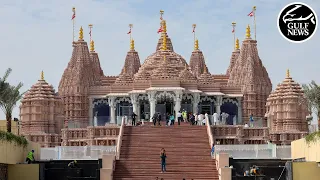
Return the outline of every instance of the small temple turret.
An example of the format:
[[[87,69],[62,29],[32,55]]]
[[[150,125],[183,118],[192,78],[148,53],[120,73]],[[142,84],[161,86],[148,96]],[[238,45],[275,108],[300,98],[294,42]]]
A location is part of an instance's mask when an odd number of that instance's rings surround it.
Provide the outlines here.
[[[199,78],[204,71],[204,70],[206,66],[205,59],[203,53],[199,48],[199,42],[197,38],[194,43],[194,50],[191,55],[189,65],[193,74],[198,78]]]
[[[134,73],[135,75],[138,71],[141,65],[140,63],[140,59],[137,51],[135,51],[135,43],[134,39],[130,39],[130,49],[127,53],[127,56],[126,56],[124,65],[120,74],[118,78],[116,79],[115,84],[125,84],[132,83],[133,81]]]
[[[200,84],[205,84],[212,85],[214,83],[214,79],[212,75],[210,74],[206,65],[205,65],[203,69],[203,73],[199,76],[198,81]]]
[[[63,98],[65,107],[64,111],[65,119],[65,123],[64,127],[85,127],[89,125],[89,98],[88,100],[89,92],[89,87],[94,85],[95,81],[95,75],[92,61],[93,61],[90,55],[89,50],[87,43],[83,39],[83,30],[81,26],[79,33],[79,40],[73,43],[73,50],[72,55],[67,67],[64,72],[60,81],[59,86],[59,95]]]
[[[101,67],[99,57],[97,52],[95,52],[95,44],[93,40],[91,40],[90,45],[90,57],[92,64],[94,79],[94,83],[95,87],[97,85],[101,85],[101,79],[104,75],[103,71]]]
[[[159,38],[156,50],[159,51],[157,50],[162,50],[163,42],[165,40],[163,40],[165,37],[166,45],[166,49],[172,51],[174,51],[173,47],[172,42],[167,33],[167,27],[166,20],[162,20],[160,24],[162,30],[161,35],[161,37]]]
[[[242,118],[247,122],[251,114],[258,121],[263,121],[266,110],[265,104],[268,97],[272,89],[272,85],[270,79],[266,70],[262,63],[258,53],[257,45],[257,41],[251,39],[250,25],[248,25],[246,29],[246,38],[243,42],[238,57],[234,61],[234,65],[229,64],[232,68],[229,75],[228,86],[236,86],[240,87],[243,94],[242,107]]]
[[[21,130],[21,134],[31,141],[38,142],[43,147],[52,147],[59,146],[61,142],[61,130],[63,127],[63,122],[64,118],[63,113],[64,110],[63,101],[60,97],[55,91],[52,85],[50,85],[45,81],[44,77],[44,73],[42,70],[41,73],[40,78],[37,83],[32,86],[25,94],[21,101],[20,110]]]
[[[157,47],[157,51],[148,56],[141,67],[139,69],[137,73],[135,74],[134,79],[136,81],[144,81],[152,79],[154,80],[157,79],[166,79],[168,78],[179,79],[179,73],[185,69],[185,65],[187,64],[184,58],[180,55],[174,52],[172,46],[170,38],[167,35],[167,28],[166,21],[162,19],[162,37],[159,39]],[[163,57],[166,57],[166,64],[163,60]],[[163,75],[161,75],[162,71],[163,69],[164,71]],[[159,72],[160,74],[157,73]]]
[[[239,40],[237,37],[235,44],[235,47],[233,52],[232,53],[230,60],[230,63],[226,73],[228,75],[230,75],[230,73],[232,70],[234,66],[235,62],[235,61],[238,57],[240,53],[240,49]]]
[[[268,110],[266,114],[269,129],[270,127],[270,134],[272,142],[278,144],[286,144],[290,145],[291,141],[302,138],[308,134],[308,124],[306,118],[311,112],[309,112],[307,102],[304,96],[303,90],[299,84],[294,81],[290,75],[290,71],[287,69],[286,76],[283,82],[279,84],[273,92],[268,97],[266,106]]]

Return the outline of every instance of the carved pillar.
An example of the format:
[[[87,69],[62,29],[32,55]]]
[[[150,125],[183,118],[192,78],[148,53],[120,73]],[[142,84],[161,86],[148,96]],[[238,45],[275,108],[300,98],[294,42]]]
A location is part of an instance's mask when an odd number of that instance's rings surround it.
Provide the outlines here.
[[[133,108],[133,112],[136,114],[138,114],[138,104],[139,106],[138,99],[138,94],[131,94],[130,97]]]
[[[116,116],[115,112],[116,108],[116,104],[115,101],[116,97],[108,97],[108,101],[110,109],[110,123],[114,124],[115,122],[116,124]]]
[[[238,124],[242,124],[242,104],[241,97],[239,97],[237,98],[238,104]]]
[[[216,97],[215,106],[216,112],[220,117],[221,113],[221,109],[222,101],[222,96],[218,96]]]
[[[177,117],[177,113],[179,112],[181,108],[181,104],[183,92],[181,91],[175,91],[175,100],[174,98],[175,104],[175,119],[176,123],[178,121]]]
[[[93,97],[89,97],[89,126],[93,126],[94,123],[92,122],[94,121],[93,114],[94,105],[93,104],[94,98]]]
[[[196,113],[197,115],[198,111],[198,105],[200,101],[200,94],[198,93],[194,93],[193,96],[193,113]]]
[[[148,97],[150,105],[150,122],[152,122],[152,118],[155,112],[156,101],[156,97],[155,94],[156,96],[156,91],[151,91],[149,92],[148,93]]]

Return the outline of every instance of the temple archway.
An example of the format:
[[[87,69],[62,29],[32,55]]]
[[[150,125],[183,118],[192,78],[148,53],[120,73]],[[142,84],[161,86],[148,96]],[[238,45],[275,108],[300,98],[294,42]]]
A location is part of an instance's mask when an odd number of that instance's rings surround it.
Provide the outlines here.
[[[117,122],[121,122],[121,117],[126,116],[131,117],[133,110],[133,109],[130,98],[128,97],[120,97],[115,100],[116,105],[117,103],[116,113],[117,111],[117,116],[116,118]]]
[[[204,113],[202,114],[206,113],[210,114],[210,115],[214,113],[212,112],[215,112],[214,104],[215,100],[214,97],[204,96],[202,97],[200,97],[200,101],[198,105],[198,111],[199,109],[198,113]]]
[[[93,112],[93,117],[94,117],[93,121],[93,125],[96,126],[103,126],[107,123],[110,123],[110,110],[108,102],[108,99],[95,99],[93,102],[93,107],[94,105]]]
[[[238,111],[238,103],[237,101],[233,99],[227,98],[228,99],[223,99],[221,107],[221,113],[223,113],[223,112],[228,114],[229,115],[227,119],[226,120],[226,124],[229,125],[233,125],[234,121],[234,117],[235,118],[237,123]]]
[[[165,91],[164,91],[156,94],[157,103],[156,104],[155,111],[156,113],[160,113],[161,115],[162,120],[165,120],[167,113],[172,114],[174,113],[174,99],[175,95],[173,93]]]

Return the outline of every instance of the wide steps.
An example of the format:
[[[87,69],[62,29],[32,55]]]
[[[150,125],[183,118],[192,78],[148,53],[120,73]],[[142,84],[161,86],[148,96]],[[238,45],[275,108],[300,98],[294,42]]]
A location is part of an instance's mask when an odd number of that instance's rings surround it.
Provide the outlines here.
[[[216,167],[215,160],[211,158],[209,143],[206,126],[191,126],[187,123],[182,123],[181,126],[153,126],[125,127],[122,139],[122,144],[120,152],[120,160],[117,160],[116,164],[116,168],[113,176],[115,180],[148,180],[157,178],[163,178],[167,180],[181,180],[185,178],[189,180],[194,179],[200,180],[205,179],[218,180],[218,174]],[[160,149],[165,147],[167,156],[166,164],[167,172],[161,174],[160,153]]]

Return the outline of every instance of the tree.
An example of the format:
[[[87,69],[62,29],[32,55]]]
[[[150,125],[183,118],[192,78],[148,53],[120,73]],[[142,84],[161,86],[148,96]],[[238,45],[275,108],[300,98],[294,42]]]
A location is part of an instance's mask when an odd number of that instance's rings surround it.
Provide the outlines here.
[[[303,84],[302,87],[304,91],[305,97],[306,97],[309,108],[309,110],[316,113],[317,114],[318,124],[318,130],[320,127],[320,87],[315,81],[311,81],[311,83],[309,84]]]
[[[8,68],[5,73],[3,77],[1,78],[0,79],[0,102],[1,102],[4,96],[5,91],[9,88],[9,82],[8,84],[7,79],[10,74],[12,70],[11,68]]]
[[[0,79],[0,107],[5,114],[7,123],[7,132],[11,132],[11,128],[12,112],[17,103],[22,97],[24,93],[20,93],[20,89],[21,89],[23,85],[21,82],[16,86],[10,85],[7,81],[6,83],[7,78],[11,72],[12,70],[9,68],[6,72],[3,78]]]

